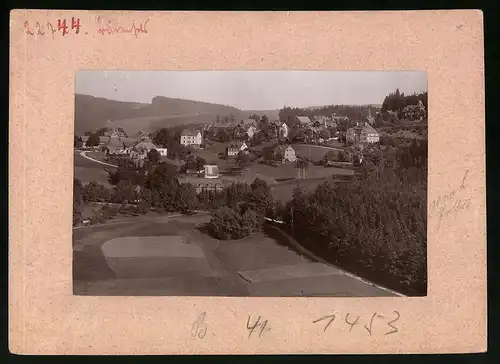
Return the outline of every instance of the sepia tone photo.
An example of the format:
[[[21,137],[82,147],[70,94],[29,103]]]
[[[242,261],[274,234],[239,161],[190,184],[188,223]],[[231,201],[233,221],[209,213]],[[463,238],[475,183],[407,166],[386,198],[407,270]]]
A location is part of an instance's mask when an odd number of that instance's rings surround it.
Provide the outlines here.
[[[426,72],[414,71],[91,71],[78,71],[75,81],[74,186],[73,198],[73,295],[105,296],[357,297],[427,296],[427,218],[428,104]]]

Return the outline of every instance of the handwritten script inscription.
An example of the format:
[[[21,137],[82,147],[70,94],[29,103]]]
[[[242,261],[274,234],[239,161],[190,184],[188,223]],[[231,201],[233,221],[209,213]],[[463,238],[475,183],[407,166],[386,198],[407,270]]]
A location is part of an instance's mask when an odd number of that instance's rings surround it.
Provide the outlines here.
[[[370,336],[375,333],[389,335],[400,332],[395,324],[400,320],[400,313],[397,311],[393,311],[391,316],[382,315],[376,312],[375,311],[366,323],[362,326]],[[337,325],[344,325],[348,327],[348,331],[352,332],[356,330],[355,327],[365,321],[361,316],[356,316],[349,313],[343,316]],[[323,316],[313,321],[313,323],[321,323],[325,324],[322,332],[326,332],[339,315],[332,314],[330,315]]]
[[[197,318],[193,325],[192,326],[191,333],[192,337],[202,339],[204,338],[207,332],[207,325],[205,321],[206,313],[207,312],[202,312]]]
[[[456,188],[454,188],[445,194],[438,196],[438,198],[432,201],[430,205],[430,216],[436,216],[437,214],[438,220],[437,229],[441,228],[442,221],[446,218],[456,216],[460,212],[467,210],[471,205],[471,198],[462,197],[468,188],[467,179],[471,170],[467,169],[464,174],[461,180],[461,184]]]
[[[256,321],[252,324],[250,323],[251,319],[251,317],[249,314],[247,321],[247,328],[249,332],[248,338],[250,338],[256,329],[260,328],[260,330],[258,330],[258,337],[261,337],[264,332],[269,331],[270,331],[270,328],[266,325],[268,324],[268,320],[262,320],[261,322],[261,316],[258,317]]]
[[[51,36],[52,39],[55,39],[55,34],[59,32],[63,37],[73,32],[75,34],[79,34],[81,25],[79,18],[72,17],[70,23],[65,19],[57,19],[54,26],[51,22],[43,23],[36,21],[34,24],[27,21],[25,21],[23,25],[25,34],[31,36],[36,37]]]
[[[102,35],[106,35],[121,34],[125,33],[132,34],[138,39],[138,34],[143,33],[148,33],[147,27],[149,19],[142,23],[137,23],[133,20],[131,24],[124,25],[118,24],[111,20],[104,20],[100,18],[102,17],[97,17],[98,33]]]

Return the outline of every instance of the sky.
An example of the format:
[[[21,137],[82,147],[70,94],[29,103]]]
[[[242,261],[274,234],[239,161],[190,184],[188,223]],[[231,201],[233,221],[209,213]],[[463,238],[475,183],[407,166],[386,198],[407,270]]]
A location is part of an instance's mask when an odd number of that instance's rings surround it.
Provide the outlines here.
[[[77,72],[75,89],[76,93],[122,101],[150,103],[154,96],[162,96],[208,102],[231,106],[244,110],[265,110],[280,109],[284,106],[298,107],[317,106],[336,104],[361,105],[366,104],[382,104],[384,97],[397,88],[406,94],[416,93],[427,91],[427,80],[426,73],[422,71],[102,71],[86,70]]]

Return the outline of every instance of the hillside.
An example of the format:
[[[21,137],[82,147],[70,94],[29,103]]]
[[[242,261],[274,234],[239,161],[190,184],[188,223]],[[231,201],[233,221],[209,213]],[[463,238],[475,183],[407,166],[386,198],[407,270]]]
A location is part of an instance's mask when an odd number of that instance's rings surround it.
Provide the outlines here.
[[[279,114],[280,110],[279,109],[275,109],[273,110],[244,110],[243,113],[245,113],[247,116],[251,114],[256,114],[262,117],[262,116],[266,115],[267,116],[269,120],[275,120],[279,119]]]
[[[237,119],[248,117],[248,113],[229,106],[189,100],[169,98],[160,96],[154,97],[150,104],[117,101],[85,95],[75,94],[75,131],[76,135],[83,134],[87,131],[94,131],[102,127],[110,126],[108,119],[113,125],[123,127],[127,133],[135,133],[140,130],[150,132],[163,127],[170,127],[184,125],[194,125],[214,122],[217,115],[222,118],[232,113]]]

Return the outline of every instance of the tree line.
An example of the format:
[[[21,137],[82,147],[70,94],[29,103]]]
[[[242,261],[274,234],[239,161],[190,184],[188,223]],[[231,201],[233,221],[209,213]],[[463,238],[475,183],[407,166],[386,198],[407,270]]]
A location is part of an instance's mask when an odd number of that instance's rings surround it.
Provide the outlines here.
[[[285,106],[279,111],[279,120],[288,124],[293,125],[297,123],[296,117],[301,116],[313,117],[314,116],[320,116],[331,117],[334,113],[339,116],[344,116],[352,120],[362,120],[370,114],[375,115],[378,110],[377,107],[369,105],[360,106],[352,105],[328,105],[323,107],[313,108],[302,108]]]
[[[315,191],[308,193],[298,188],[294,192],[293,197],[279,214],[286,223],[291,233],[305,246],[336,264],[358,272],[364,271],[367,277],[384,276],[395,287],[403,286],[414,294],[425,294],[427,278],[426,272],[427,192],[427,142],[414,140],[407,145],[398,149],[389,149],[385,152],[365,155],[366,162],[362,165],[356,178],[350,183],[337,183],[328,181],[317,187]]]
[[[397,89],[385,97],[382,106],[381,111],[384,112],[389,110],[392,111],[400,111],[407,106],[412,105],[417,105],[420,100],[427,110],[428,104],[428,92],[418,93],[414,93],[407,96],[398,89]]]

